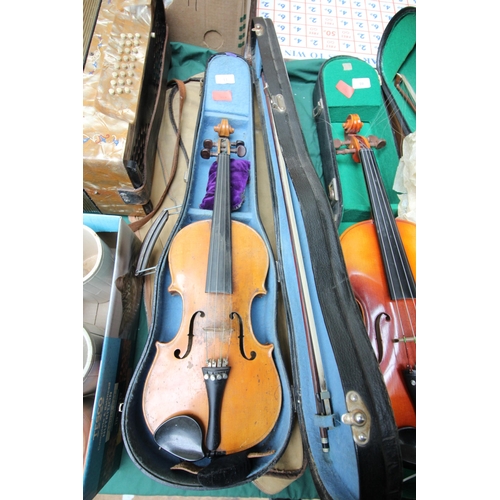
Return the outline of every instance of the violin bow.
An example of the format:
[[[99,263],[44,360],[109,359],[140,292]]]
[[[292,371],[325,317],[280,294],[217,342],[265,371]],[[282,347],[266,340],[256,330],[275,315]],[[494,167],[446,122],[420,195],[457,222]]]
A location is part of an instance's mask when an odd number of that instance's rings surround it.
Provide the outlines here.
[[[407,79],[403,74],[397,73],[394,79],[394,83],[396,88],[416,114],[416,94],[413,89],[411,85]],[[404,89],[402,85],[405,87]]]
[[[321,356],[309,289],[306,274],[299,236],[285,162],[280,148],[276,147],[279,172],[282,184],[288,224],[292,238],[292,249],[294,257],[295,266],[297,270],[297,277],[305,328],[309,359],[313,378],[313,384],[316,397],[316,407],[318,415],[333,415],[330,400],[330,394],[327,387],[323,364]],[[270,94],[266,83],[264,86],[264,91],[266,98],[274,143],[278,144],[279,140],[270,100]],[[320,434],[323,453],[329,452],[328,429],[320,427]]]

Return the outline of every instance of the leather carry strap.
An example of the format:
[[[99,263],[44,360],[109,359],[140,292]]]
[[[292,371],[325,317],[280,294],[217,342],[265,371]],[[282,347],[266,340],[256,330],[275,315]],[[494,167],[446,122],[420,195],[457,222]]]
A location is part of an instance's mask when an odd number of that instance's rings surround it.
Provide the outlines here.
[[[177,127],[175,144],[170,175],[165,188],[157,204],[149,214],[139,220],[129,224],[130,229],[135,232],[142,227],[155,216],[163,204],[174,178],[176,173],[181,142],[181,119],[182,111],[186,96],[186,89],[183,81],[175,79],[168,83],[168,87],[176,87],[179,94],[179,119]]]

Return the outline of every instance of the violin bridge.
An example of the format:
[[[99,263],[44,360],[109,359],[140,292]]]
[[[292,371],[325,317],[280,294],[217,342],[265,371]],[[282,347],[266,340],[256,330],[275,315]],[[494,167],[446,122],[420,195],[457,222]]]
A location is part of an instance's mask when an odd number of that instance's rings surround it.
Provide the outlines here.
[[[228,367],[229,362],[227,357],[223,357],[225,358],[211,359],[207,359],[207,368],[224,368]],[[207,379],[207,376],[205,376],[205,379]],[[223,377],[227,379],[227,376]]]

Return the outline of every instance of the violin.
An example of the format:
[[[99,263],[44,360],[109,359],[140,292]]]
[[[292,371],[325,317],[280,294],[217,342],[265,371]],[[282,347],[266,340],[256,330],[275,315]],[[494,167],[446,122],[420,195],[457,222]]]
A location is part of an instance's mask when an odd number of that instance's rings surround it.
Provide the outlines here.
[[[385,141],[373,136],[366,137],[358,135],[363,125],[358,115],[350,114],[343,125],[345,136],[343,141],[336,139],[334,145],[338,154],[352,154],[354,161],[362,165],[372,210],[372,219],[355,224],[342,233],[340,240],[350,281],[387,387],[398,428],[416,427],[416,224],[410,221],[395,219],[382,180],[373,149],[384,147]]]
[[[194,222],[181,229],[173,238],[168,256],[172,279],[168,292],[181,295],[183,306],[182,317],[178,332],[170,342],[156,342],[156,354],[146,380],[143,395],[143,412],[147,426],[161,447],[179,457],[191,461],[249,450],[266,438],[276,424],[281,408],[281,383],[273,358],[274,344],[260,344],[253,333],[251,321],[251,304],[255,297],[267,293],[264,285],[269,265],[269,256],[265,242],[255,230],[247,225],[231,219],[230,192],[230,154],[244,156],[247,152],[242,140],[232,144],[229,139],[234,130],[224,118],[214,129],[218,134],[218,141],[205,140],[201,155],[204,159],[217,156],[217,177],[213,210],[211,219]],[[188,444],[197,435],[201,442],[197,445]]]

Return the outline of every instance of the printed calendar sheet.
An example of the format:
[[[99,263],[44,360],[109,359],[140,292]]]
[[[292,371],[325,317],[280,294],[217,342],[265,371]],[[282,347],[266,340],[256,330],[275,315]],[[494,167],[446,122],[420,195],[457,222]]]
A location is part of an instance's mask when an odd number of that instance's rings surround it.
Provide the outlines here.
[[[383,31],[395,13],[406,6],[416,6],[416,0],[257,0],[257,15],[261,17],[272,18],[284,59],[312,59],[317,58],[326,59],[339,55],[351,55],[364,60],[373,66],[376,65],[377,52]]]

